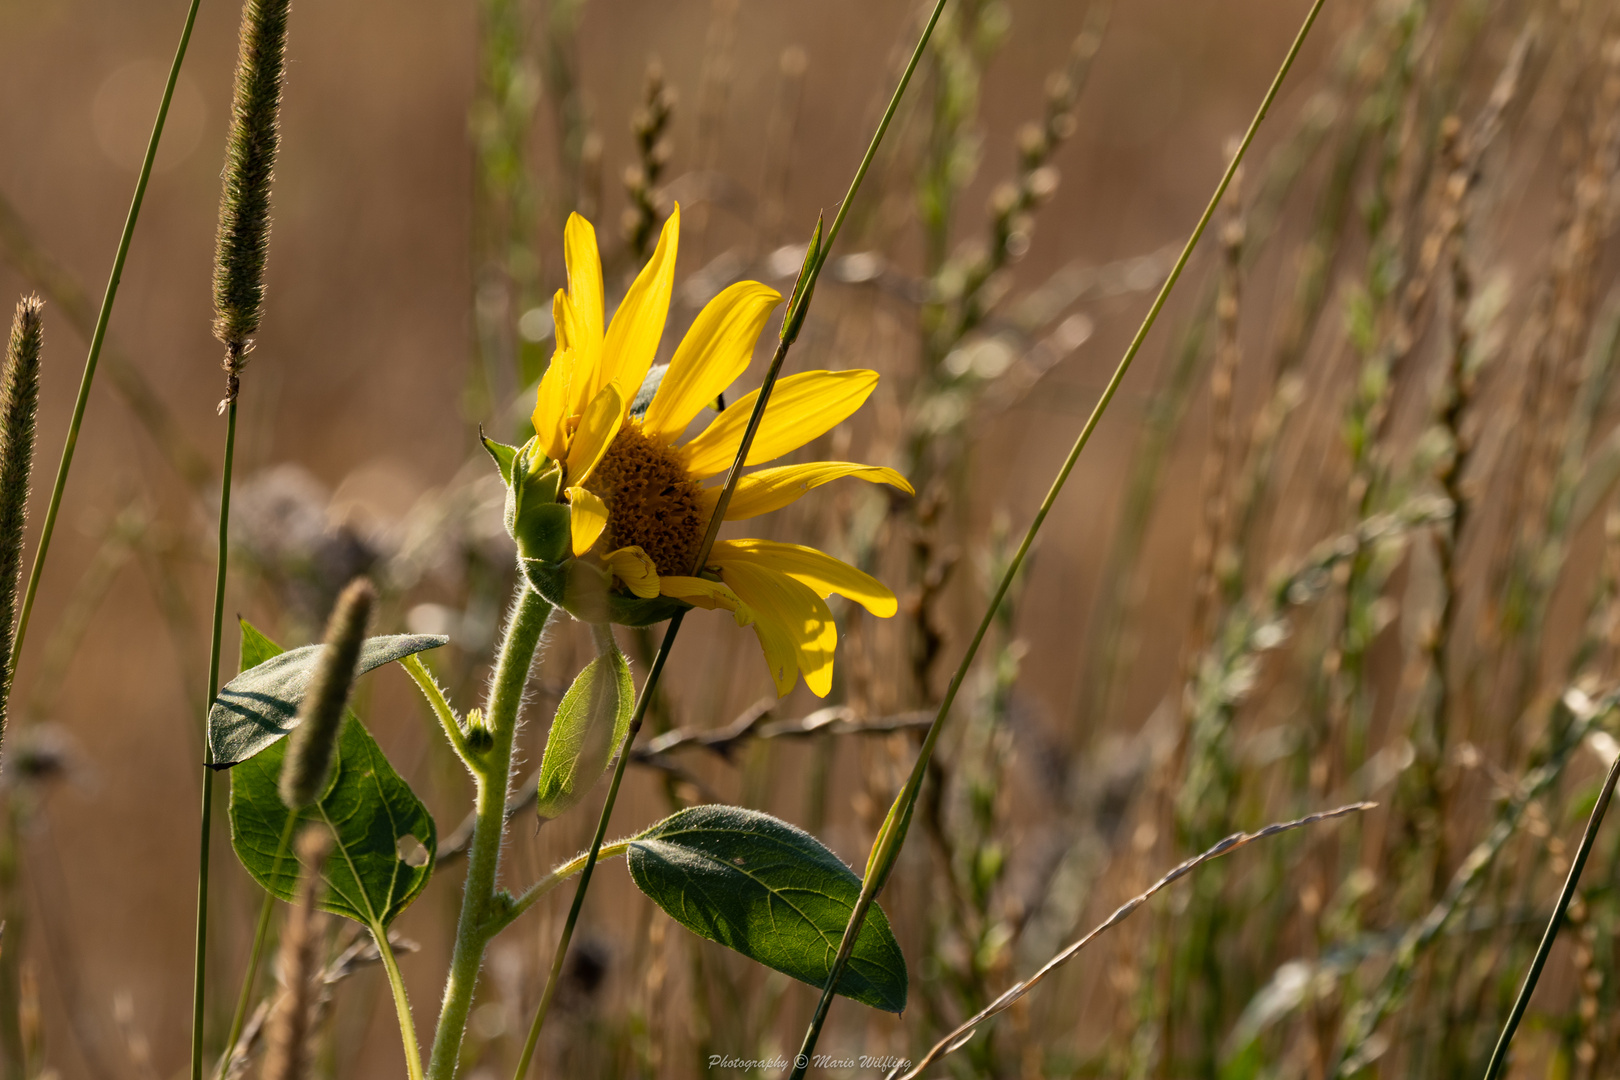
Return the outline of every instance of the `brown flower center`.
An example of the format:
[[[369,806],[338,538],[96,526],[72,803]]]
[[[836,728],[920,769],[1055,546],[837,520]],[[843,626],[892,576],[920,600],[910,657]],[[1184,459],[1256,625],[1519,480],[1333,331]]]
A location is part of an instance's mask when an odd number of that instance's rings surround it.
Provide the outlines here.
[[[689,476],[677,450],[646,437],[635,420],[625,423],[584,486],[608,505],[605,552],[628,546],[640,546],[652,559],[660,575],[690,575],[707,525],[702,512],[698,484]]]

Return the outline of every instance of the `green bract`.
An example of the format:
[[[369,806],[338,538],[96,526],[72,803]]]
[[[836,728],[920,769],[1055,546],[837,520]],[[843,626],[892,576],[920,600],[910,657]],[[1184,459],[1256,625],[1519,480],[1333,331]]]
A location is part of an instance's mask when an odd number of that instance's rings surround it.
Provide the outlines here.
[[[680,600],[663,596],[645,599],[612,588],[611,575],[596,563],[571,556],[569,505],[558,500],[563,470],[541,452],[534,438],[517,448],[482,437],[483,445],[495,462],[507,487],[504,516],[506,528],[518,547],[520,566],[527,580],[548,602],[587,623],[614,623],[627,626],[650,626],[692,606]]]

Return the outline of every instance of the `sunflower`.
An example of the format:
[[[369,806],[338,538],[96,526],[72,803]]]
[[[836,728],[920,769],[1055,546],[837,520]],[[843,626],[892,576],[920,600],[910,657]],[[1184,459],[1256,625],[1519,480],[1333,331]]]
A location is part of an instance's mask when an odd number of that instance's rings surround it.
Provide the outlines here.
[[[780,695],[790,692],[799,674],[818,697],[830,691],[836,628],[825,598],[838,593],[883,618],[897,611],[895,594],[871,576],[812,547],[758,539],[719,539],[702,567],[695,565],[724,478],[741,444],[758,392],[736,400],[693,438],[679,442],[690,423],[745,372],[762,328],[782,297],[764,284],[745,280],[725,289],[702,310],[666,368],[653,368],[671,297],[679,230],[678,205],[665,225],[656,249],[607,324],[601,266],[593,227],[574,213],[564,229],[568,287],[553,300],[556,352],[540,384],[533,416],[532,472],[545,472],[547,497],[567,507],[566,553],[574,563],[596,568],[618,610],[635,610],[635,601],[653,601],[658,619],[687,606],[729,610],[740,626],[753,626]],[[876,371],[809,371],[778,379],[745,464],[758,466],[801,448],[856,412],[877,385]],[[847,476],[913,491],[904,477],[890,468],[846,462],[819,462],[762,469],[743,475],[725,512],[727,521],[749,519],[781,508],[825,483]],[[542,568],[530,568],[531,581],[545,576]]]

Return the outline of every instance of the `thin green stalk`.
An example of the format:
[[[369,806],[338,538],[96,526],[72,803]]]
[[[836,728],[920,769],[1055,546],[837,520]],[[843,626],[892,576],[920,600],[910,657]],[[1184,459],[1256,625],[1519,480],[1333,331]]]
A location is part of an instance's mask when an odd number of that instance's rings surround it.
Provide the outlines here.
[[[525,582],[520,588],[497,661],[486,711],[493,742],[489,750],[466,759],[476,778],[475,827],[467,854],[468,869],[452,960],[426,1075],[431,1080],[453,1080],[484,950],[501,916],[496,893],[515,730],[530,667],[552,606]]]
[[[211,767],[212,756],[204,730],[202,804],[200,823],[191,1056],[191,1079],[201,1080],[203,1063],[202,1055],[207,929],[214,771]],[[211,637],[207,707],[211,705],[218,693],[225,592],[228,561],[228,531],[237,419],[237,402],[234,394],[227,407],[227,428],[223,461],[216,561],[216,575]]]
[[[835,989],[848,962],[860,927],[901,850],[912,811],[947,715],[982,642],[1039,531],[1100,420],[1112,400],[1212,218],[1326,1],[1315,0],[1237,149],[1186,244],[1063,463],[1011,561],[1007,565],[973,637],[950,682],[909,777],[897,797],[873,847],[862,888],[793,1068],[792,1080],[803,1077],[827,1015]]]
[[[1577,852],[1554,910],[1545,930],[1531,965],[1497,1042],[1484,1075],[1484,1080],[1496,1080],[1505,1066],[1510,1043],[1524,1014],[1560,929],[1620,777],[1620,755],[1616,756],[1590,815]]]
[[[693,570],[694,575],[705,566],[786,356],[801,329],[821,271],[857,193],[871,165],[947,1],[937,0],[904,72],[861,161],[824,240],[819,219],[782,323],[778,344],[757,397],[737,453],[709,521]],[[684,618],[683,611],[672,618],[636,704],[631,723],[618,750],[616,767],[572,906],[559,941],[543,995],[533,1021],[515,1075],[519,1080],[526,1075],[543,1024],[555,993],[564,960],[609,823],[627,762],[668,656]]]
[[[9,675],[14,677],[42,572],[50,544],[112,310],[179,74],[189,43],[201,0],[191,0],[179,42],[171,64],[159,110],[152,129],[91,341],[71,419],[23,600],[10,661]]]
[[[386,972],[396,1008],[406,1059],[409,1080],[423,1080],[423,1070],[420,1055],[420,1049],[403,979],[385,929],[373,926],[373,936]]]
[[[588,850],[556,867],[530,887],[512,903],[509,910],[491,921],[490,937],[493,937],[523,914],[539,900],[563,882],[581,871],[589,859]],[[629,838],[602,846],[598,854],[598,861],[613,858],[627,853],[633,840]]]
[[[444,692],[418,655],[404,657],[401,663],[423,693],[452,746],[464,762],[470,762],[474,753]]]
[[[229,1066],[244,1027],[272,917],[275,897],[267,888],[262,904],[248,963],[236,1008],[221,1057],[218,1073],[221,1077],[229,1071]],[[291,844],[293,833],[300,817],[295,813],[290,813],[284,826],[273,864],[270,880],[279,879],[282,862]]]

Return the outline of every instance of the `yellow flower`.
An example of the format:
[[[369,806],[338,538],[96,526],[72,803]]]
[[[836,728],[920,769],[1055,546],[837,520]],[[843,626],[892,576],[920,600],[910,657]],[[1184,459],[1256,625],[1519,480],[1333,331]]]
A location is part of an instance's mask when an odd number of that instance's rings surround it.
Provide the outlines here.
[[[835,592],[859,603],[876,616],[891,617],[898,608],[894,594],[873,577],[812,547],[755,539],[717,541],[704,567],[694,566],[724,478],[741,444],[758,391],[734,402],[695,437],[677,444],[689,423],[747,369],[757,339],[781,296],[757,281],[733,284],[702,309],[642,410],[636,406],[653,365],[670,303],[679,229],[678,205],[666,224],[653,255],[606,326],[601,266],[592,225],[575,213],[564,230],[568,288],[554,298],[556,352],[538,390],[533,420],[538,449],[561,467],[558,495],[567,503],[572,556],[602,565],[614,592],[732,611],[739,625],[753,625],[780,695],[790,691],[801,671],[810,690],[822,697],[830,690],[836,629],[825,599]],[[807,372],[778,379],[745,464],[761,465],[805,445],[853,414],[874,390],[878,373],[856,370]],[[893,469],[845,462],[819,462],[758,470],[741,478],[725,514],[727,520],[747,519],[784,507],[817,486],[851,476],[913,491]]]

